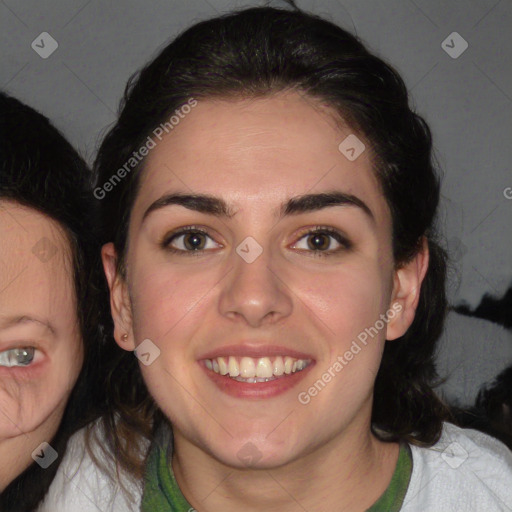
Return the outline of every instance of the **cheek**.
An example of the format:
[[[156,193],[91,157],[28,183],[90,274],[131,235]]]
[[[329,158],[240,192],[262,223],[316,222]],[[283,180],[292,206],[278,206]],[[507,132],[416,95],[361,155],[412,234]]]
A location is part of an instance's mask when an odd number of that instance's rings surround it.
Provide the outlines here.
[[[9,376],[2,376],[2,380],[0,384],[0,409],[2,412],[0,419],[0,431],[2,436],[15,435],[19,435],[23,432],[28,432],[32,430],[49,416],[54,406],[53,397],[49,392],[44,390],[43,386],[47,384],[45,377],[41,375],[37,381],[31,380],[24,377],[17,377],[13,370]]]
[[[25,392],[27,384],[19,381],[9,375],[3,375],[0,378],[0,441],[5,438],[19,435],[25,431],[23,417],[28,415],[24,412],[26,400],[25,399],[26,392]],[[28,407],[32,412],[36,403],[32,399]],[[29,418],[34,413],[28,413]]]
[[[52,382],[54,378],[46,374],[35,381],[15,377],[3,378],[0,384],[0,408],[1,412],[0,423],[0,438],[20,435],[23,432],[30,432],[34,430],[46,421],[59,406],[61,402],[68,394],[67,388],[57,386]]]
[[[369,397],[380,364],[386,329],[379,316],[387,312],[390,290],[378,264],[367,261],[362,264],[357,263],[345,265],[335,272],[303,277],[302,300],[320,321],[315,323],[323,330],[326,347],[326,352],[314,374],[301,388],[302,396],[307,395],[314,404],[312,410],[327,410],[335,426],[353,416],[355,412]]]
[[[360,263],[347,264],[332,272],[303,274],[297,287],[300,291],[301,299],[324,325],[333,350],[339,350],[345,346],[364,329],[371,326],[387,308],[389,297],[389,287],[385,285],[379,266],[369,261],[364,261]]]
[[[204,327],[205,319],[216,306],[208,292],[215,293],[215,289],[224,274],[215,269],[201,269],[197,263],[198,269],[187,268],[186,270],[160,266],[158,271],[148,271],[143,268],[134,268],[129,277],[129,285],[132,308],[133,332],[137,344],[148,338],[160,349],[160,354],[150,365],[138,364],[149,392],[172,423],[176,425],[187,425],[194,424],[194,418],[201,417],[204,413],[197,400],[190,399],[201,396],[200,384],[192,376],[196,370],[191,367],[192,351],[192,341],[197,331]]]
[[[176,331],[186,329],[186,325],[197,326],[204,303],[208,303],[208,292],[213,290],[218,280],[216,272],[194,271],[179,271],[174,268],[162,266],[158,272],[149,272],[144,269],[137,270],[133,273],[130,285],[130,293],[133,309],[133,326],[136,342],[140,343],[144,339],[148,338],[158,345],[170,336],[172,331],[172,338],[176,338]]]

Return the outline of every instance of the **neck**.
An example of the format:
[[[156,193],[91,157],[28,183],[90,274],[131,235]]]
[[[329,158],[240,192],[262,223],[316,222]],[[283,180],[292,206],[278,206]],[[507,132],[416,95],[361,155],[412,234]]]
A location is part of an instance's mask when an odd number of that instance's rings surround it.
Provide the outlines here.
[[[227,512],[243,510],[248,511],[284,512],[302,510],[313,512],[328,510],[339,511],[364,511],[377,501],[389,484],[398,459],[399,445],[395,443],[382,443],[371,434],[368,422],[365,426],[355,424],[316,450],[285,465],[276,468],[251,470],[234,468],[225,465],[186,441],[180,434],[175,432],[175,450],[172,463],[176,479],[181,490],[191,505],[201,511],[210,512],[221,510]]]

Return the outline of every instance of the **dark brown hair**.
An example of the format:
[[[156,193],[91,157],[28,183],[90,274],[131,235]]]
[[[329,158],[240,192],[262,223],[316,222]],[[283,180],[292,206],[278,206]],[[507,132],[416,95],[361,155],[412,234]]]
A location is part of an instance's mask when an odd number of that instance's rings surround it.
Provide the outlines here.
[[[103,141],[95,163],[99,190],[130,158],[157,126],[190,99],[266,97],[281,91],[293,90],[331,106],[347,124],[369,142],[374,156],[374,170],[391,211],[393,228],[393,249],[396,267],[408,261],[417,253],[424,236],[427,240],[430,253],[430,265],[424,281],[414,322],[402,338],[386,344],[382,362],[375,384],[372,423],[376,434],[388,440],[406,440],[412,443],[430,445],[439,438],[447,410],[432,390],[436,374],[433,357],[437,340],[442,330],[446,307],[445,286],[445,253],[435,240],[434,223],[439,197],[439,179],[432,157],[431,133],[423,119],[410,108],[406,87],[397,72],[382,60],[368,51],[356,37],[331,22],[302,11],[262,7],[242,10],[195,24],[168,45],[128,83],[118,120]],[[113,360],[107,392],[111,401],[111,412],[104,420],[111,440],[111,449],[125,466],[141,473],[140,453],[130,452],[137,436],[149,436],[151,427],[156,427],[162,418],[143,383],[136,359],[128,352]],[[102,200],[103,243],[114,242],[119,257],[119,270],[122,274],[130,214],[137,193],[144,160],[130,171]]]

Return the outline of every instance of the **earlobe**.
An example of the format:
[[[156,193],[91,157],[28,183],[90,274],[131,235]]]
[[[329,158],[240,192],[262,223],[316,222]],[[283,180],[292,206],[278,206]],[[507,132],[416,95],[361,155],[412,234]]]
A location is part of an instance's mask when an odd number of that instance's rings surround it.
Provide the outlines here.
[[[412,323],[414,319],[420,296],[421,286],[428,268],[429,259],[428,240],[423,236],[421,247],[413,258],[408,262],[395,270],[393,290],[391,301],[394,310],[399,312],[388,322],[386,337],[387,340],[392,340],[403,336]]]
[[[111,312],[114,323],[114,337],[118,345],[125,350],[130,351],[135,350],[135,345],[133,337],[132,324],[131,304],[125,281],[118,273],[117,258],[117,253],[113,243],[108,243],[103,246],[101,252],[103,266],[110,292],[110,302]]]

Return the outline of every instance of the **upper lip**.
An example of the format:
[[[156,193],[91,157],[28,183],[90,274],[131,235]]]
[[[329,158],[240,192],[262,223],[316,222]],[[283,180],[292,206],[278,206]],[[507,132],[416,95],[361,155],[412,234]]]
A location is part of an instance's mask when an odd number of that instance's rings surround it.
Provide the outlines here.
[[[289,356],[296,359],[313,360],[311,355],[284,346],[263,344],[247,343],[239,343],[241,344],[226,345],[209,351],[203,354],[198,358],[199,360],[208,359],[213,359],[219,357],[233,356],[258,358],[278,356]]]

